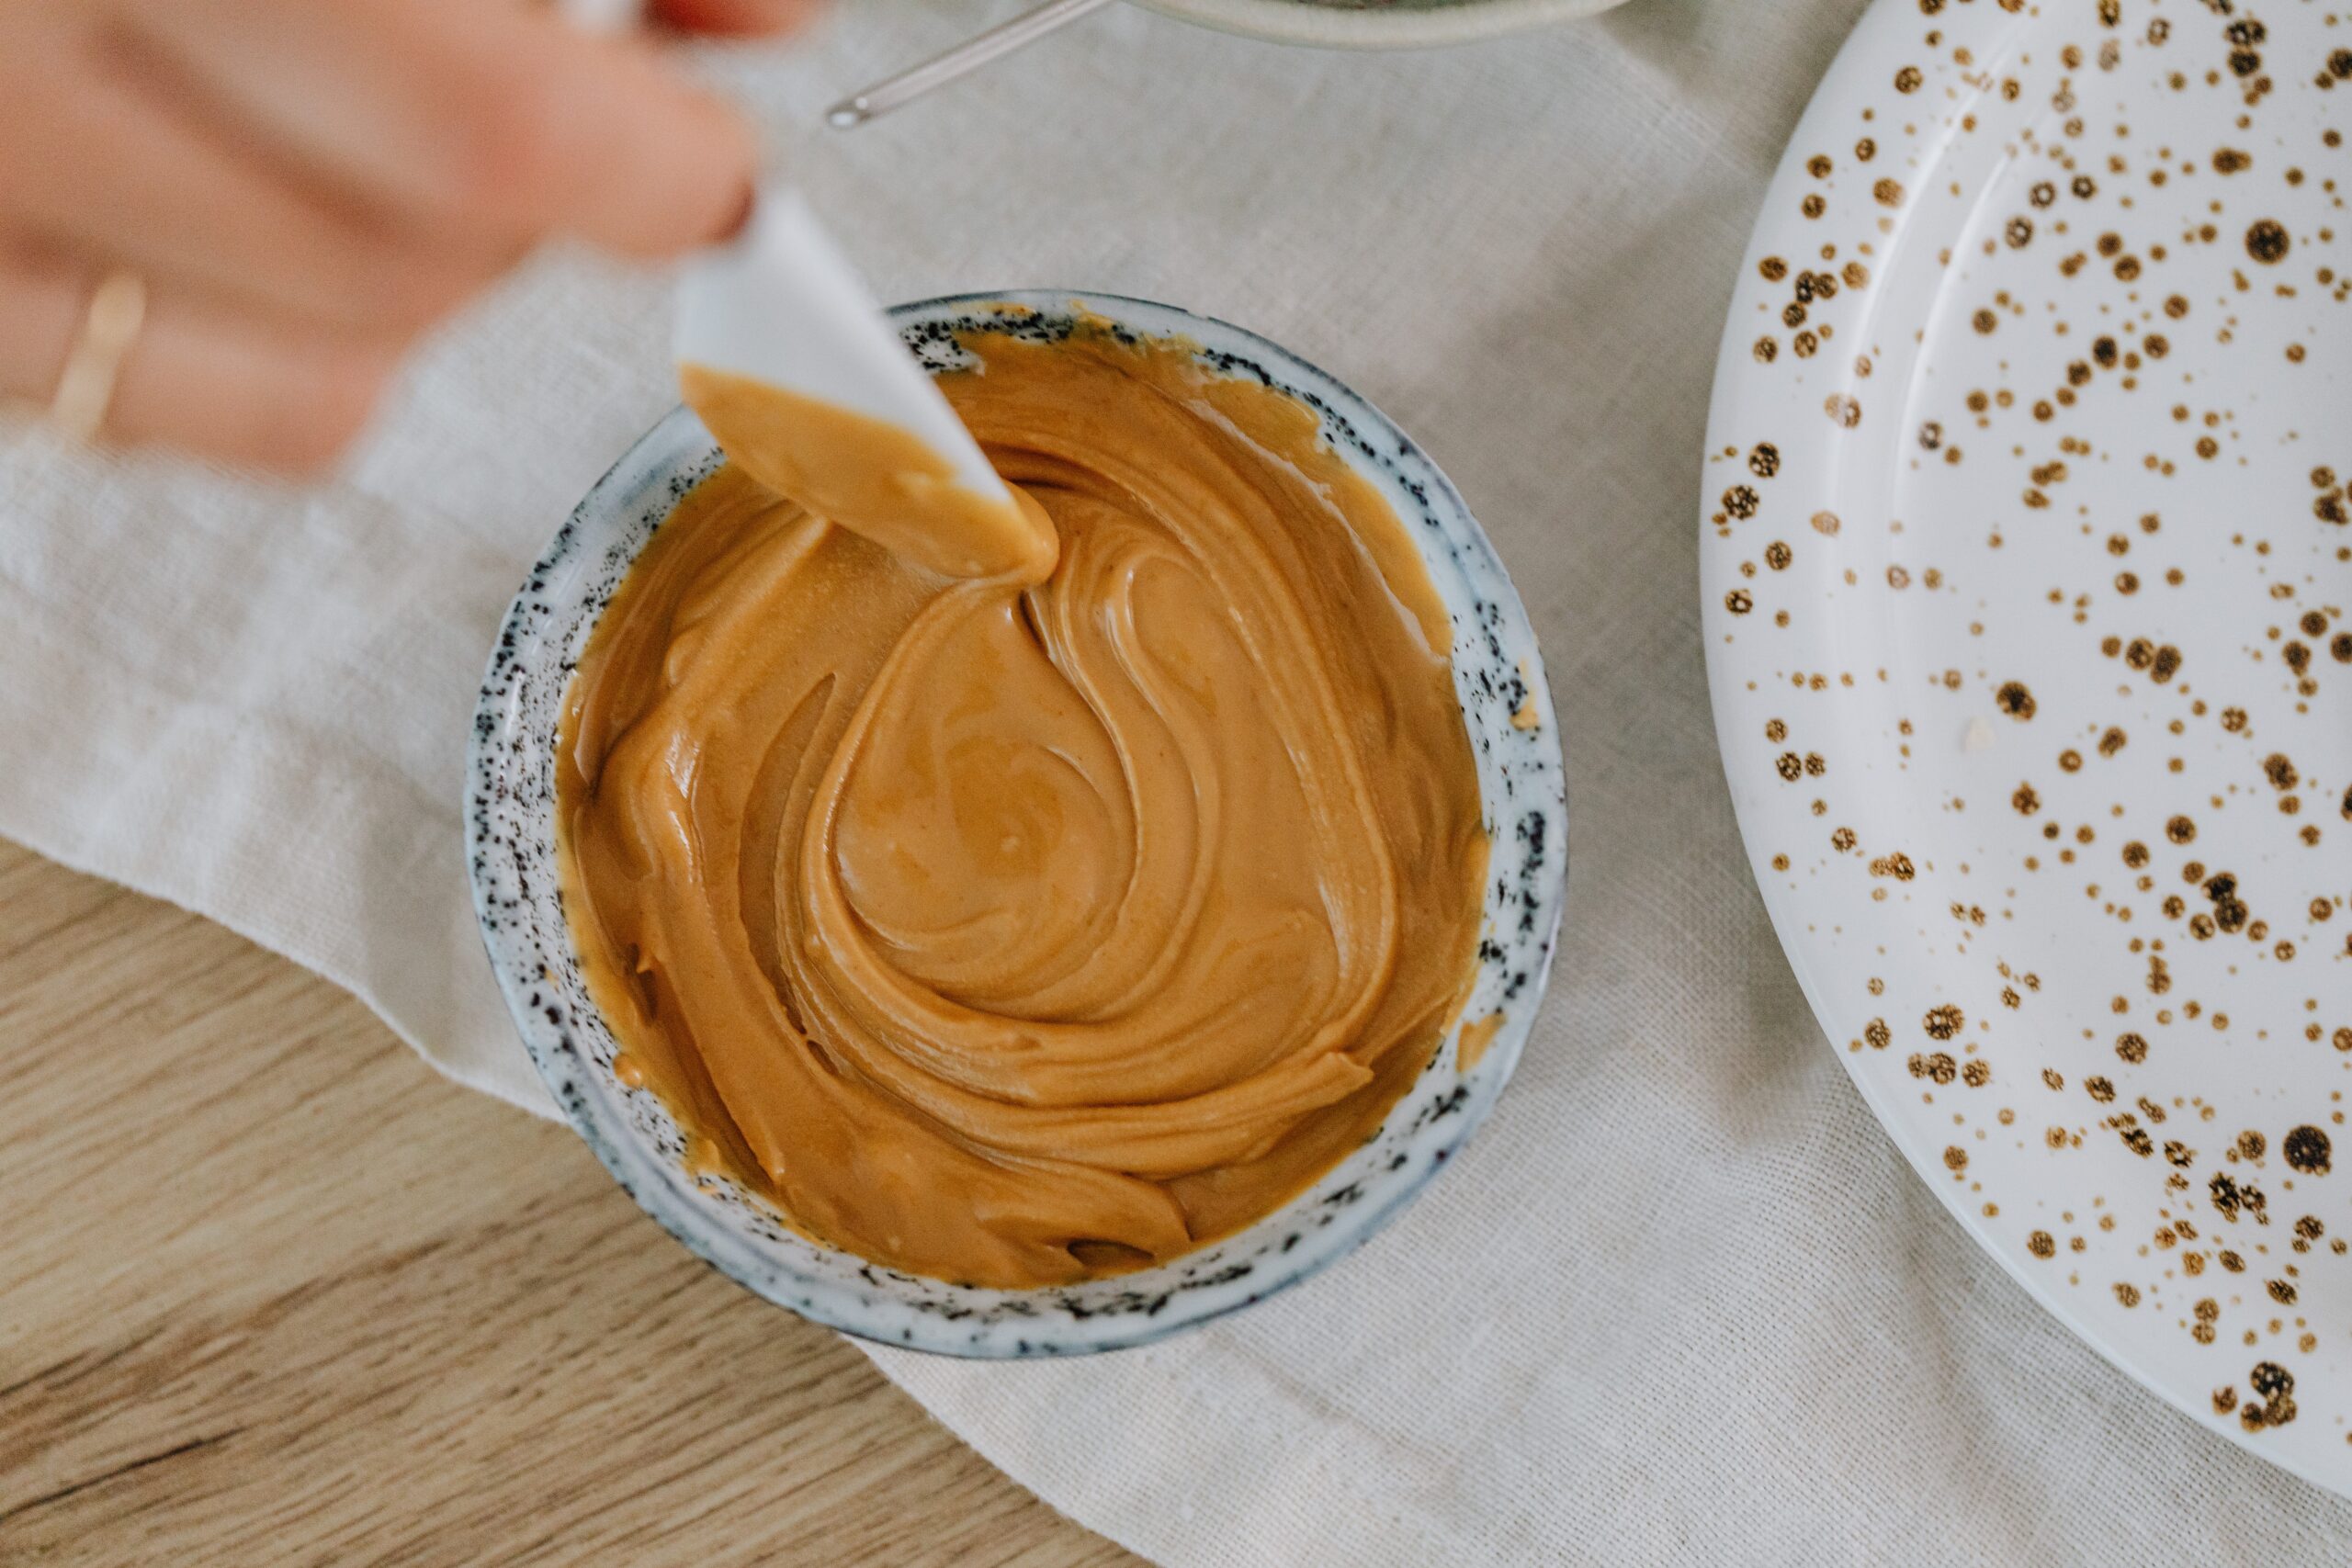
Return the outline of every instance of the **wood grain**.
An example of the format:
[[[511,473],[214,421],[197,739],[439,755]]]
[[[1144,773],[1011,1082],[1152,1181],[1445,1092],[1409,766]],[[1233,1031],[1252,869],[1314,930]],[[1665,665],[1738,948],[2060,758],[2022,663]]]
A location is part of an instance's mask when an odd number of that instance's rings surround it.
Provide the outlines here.
[[[635,1209],[571,1134],[444,1083],[345,994],[216,926],[0,845],[0,1562],[947,1562],[1058,1568],[1137,1561],[1049,1511],[936,1426],[843,1341],[752,1298],[691,1258]]]

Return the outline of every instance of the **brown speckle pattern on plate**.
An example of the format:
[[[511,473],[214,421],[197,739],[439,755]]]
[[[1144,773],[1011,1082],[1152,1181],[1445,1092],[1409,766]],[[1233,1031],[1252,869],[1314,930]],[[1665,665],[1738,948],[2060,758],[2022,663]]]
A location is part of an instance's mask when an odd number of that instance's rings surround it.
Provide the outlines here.
[[[2352,11],[2333,0],[1879,0],[1832,68],[1771,186],[1724,333],[1702,491],[1703,611],[1719,739],[1755,874],[1805,993],[1856,1082],[1922,1175],[1994,1255],[2074,1328],[2185,1412],[2326,1486],[2352,1493],[2352,1187],[2335,1156],[2352,1083]]]

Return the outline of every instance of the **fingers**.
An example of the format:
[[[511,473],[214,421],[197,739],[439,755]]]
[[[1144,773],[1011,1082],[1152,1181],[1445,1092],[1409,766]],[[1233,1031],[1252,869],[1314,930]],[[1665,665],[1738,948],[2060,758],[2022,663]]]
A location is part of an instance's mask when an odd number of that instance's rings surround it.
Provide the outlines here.
[[[214,299],[243,311],[275,314],[350,331],[412,333],[445,314],[503,269],[510,254],[424,246],[335,210],[117,76],[96,73],[84,78],[18,84],[10,135],[0,137],[0,186],[9,193],[9,223],[19,233],[89,266],[128,265],[162,293]]]
[[[543,9],[482,0],[126,0],[134,28],[252,132],[292,150],[320,179],[403,225],[517,243],[561,232],[631,255],[665,255],[727,233],[748,204],[755,152],[748,129],[729,108],[679,79],[642,40],[583,37]]]
[[[142,329],[120,367],[105,434],[112,441],[164,444],[205,453],[226,461],[295,475],[315,474],[331,464],[364,426],[396,360],[391,347],[311,332],[293,332],[163,295],[152,300]],[[46,404],[79,332],[89,299],[89,282],[66,270],[12,260],[0,263],[0,400]]]
[[[682,30],[722,37],[770,36],[792,30],[807,22],[818,10],[816,0],[655,0],[652,9],[665,24]]]
[[[547,235],[569,235],[634,255],[663,254],[724,235],[749,205],[755,150],[736,115],[671,73],[646,42],[586,38],[518,0],[112,0],[104,7],[14,10],[0,46],[0,400],[49,400],[83,321],[94,281],[118,266],[138,272],[151,290],[146,325],[119,370],[107,436],[175,445],[227,460],[293,472],[315,472],[357,434],[406,342]],[[667,0],[675,24],[730,32],[779,27],[798,8],[788,0]]]

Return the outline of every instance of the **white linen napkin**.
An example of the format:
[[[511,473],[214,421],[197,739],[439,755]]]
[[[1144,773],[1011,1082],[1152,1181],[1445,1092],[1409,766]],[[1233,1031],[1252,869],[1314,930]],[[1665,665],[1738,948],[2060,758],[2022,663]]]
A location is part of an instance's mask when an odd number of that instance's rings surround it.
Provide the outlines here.
[[[1746,873],[1711,736],[1694,574],[1700,447],[1714,342],[1765,178],[1858,0],[1645,0],[1597,22],[1453,51],[1374,57],[1300,52],[1221,37],[1122,7],[854,137],[813,130],[831,96],[962,35],[977,18],[948,0],[854,0],[810,47],[732,57],[714,67],[765,117],[777,163],[804,185],[888,299],[1019,286],[1077,286],[1169,300],[1250,325],[1329,368],[1396,417],[1453,476],[1512,570],[1545,646],[1570,768],[1571,904],[1550,998],[1516,1082],[1467,1154],[1389,1231],[1320,1279],[1246,1314],[1147,1349],[1066,1363],[981,1367],[876,1351],[881,1368],[1014,1477],[1084,1523],[1169,1564],[2352,1560],[2352,1509],[2196,1428],[2080,1345],[1975,1250],[1872,1122],[1806,1012]],[[559,257],[476,311],[429,352],[344,480],[301,493],[158,461],[96,462],[23,433],[0,441],[0,829],[55,857],[202,911],[354,989],[443,1072],[546,1114],[477,944],[458,843],[461,757],[479,673],[505,600],[575,498],[671,400],[662,280]]]

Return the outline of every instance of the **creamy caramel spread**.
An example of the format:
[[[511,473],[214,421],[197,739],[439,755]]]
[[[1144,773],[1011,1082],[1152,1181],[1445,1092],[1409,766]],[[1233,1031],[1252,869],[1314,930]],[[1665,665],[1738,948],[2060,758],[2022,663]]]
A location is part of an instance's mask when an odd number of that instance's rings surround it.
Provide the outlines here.
[[[1506,1020],[1501,1011],[1493,1011],[1478,1020],[1463,1023],[1457,1038],[1456,1053],[1457,1071],[1465,1074],[1472,1072],[1482,1059]]]
[[[1053,525],[1035,502],[1014,491],[1012,503],[978,493],[957,480],[951,462],[904,427],[734,373],[691,364],[681,367],[681,393],[732,459],[767,488],[907,558],[956,577],[1012,575],[1041,581],[1054,566],[1057,539]]]
[[[1005,553],[995,575],[945,575],[921,562],[969,559],[967,543],[899,553],[768,491],[731,464],[691,491],[647,547],[589,639],[562,723],[559,840],[566,903],[593,990],[639,1078],[662,1095],[692,1135],[688,1162],[758,1187],[807,1235],[902,1270],[1001,1288],[1070,1281],[1171,1258],[1274,1210],[1366,1137],[1429,1061],[1472,976],[1487,852],[1472,755],[1450,679],[1448,619],[1392,508],[1320,439],[1317,415],[1282,392],[1201,369],[1185,345],[1125,343],[1089,326],[1058,343],[967,333],[978,365],[939,383],[1001,474],[1051,523],[1057,550]]]

